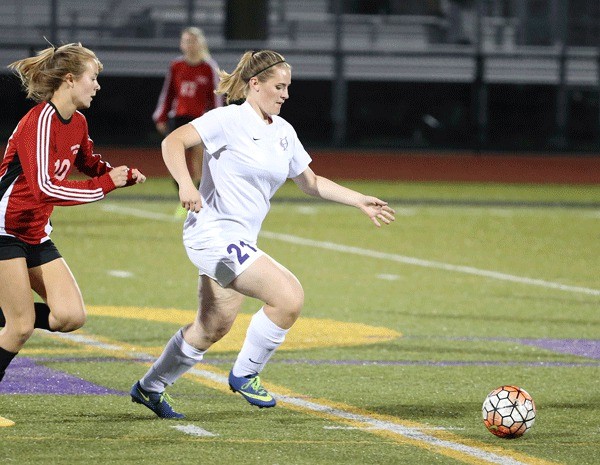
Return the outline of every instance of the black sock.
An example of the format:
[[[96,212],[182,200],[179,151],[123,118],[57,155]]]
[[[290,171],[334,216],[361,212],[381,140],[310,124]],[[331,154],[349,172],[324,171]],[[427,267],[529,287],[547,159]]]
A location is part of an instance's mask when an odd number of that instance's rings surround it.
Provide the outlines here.
[[[49,319],[50,309],[47,304],[39,302],[34,303],[35,315],[35,320],[34,327],[36,328],[50,330]],[[3,313],[0,307],[0,327],[4,327],[6,324],[6,320]]]
[[[0,382],[4,376],[5,372],[6,369],[11,362],[13,358],[18,354],[16,353],[10,352],[0,347]]]
[[[34,303],[35,311],[35,320],[34,327],[41,329],[50,330],[49,319],[50,310],[49,306],[45,303],[39,302]]]

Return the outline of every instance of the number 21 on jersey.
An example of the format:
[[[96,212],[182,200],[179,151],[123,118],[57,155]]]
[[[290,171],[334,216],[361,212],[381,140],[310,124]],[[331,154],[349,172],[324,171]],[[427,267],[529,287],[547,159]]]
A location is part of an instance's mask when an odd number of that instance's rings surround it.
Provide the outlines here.
[[[227,253],[231,254],[235,253],[237,260],[240,265],[244,263],[249,257],[249,254],[244,251],[245,248],[249,249],[254,252],[258,250],[243,241],[239,241],[239,245],[234,243],[227,245]]]

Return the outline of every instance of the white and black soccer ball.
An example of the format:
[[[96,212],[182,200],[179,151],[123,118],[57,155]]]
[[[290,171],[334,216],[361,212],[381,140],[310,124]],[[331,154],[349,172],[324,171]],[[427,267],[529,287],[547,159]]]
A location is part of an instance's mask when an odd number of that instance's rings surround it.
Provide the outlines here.
[[[526,433],[534,424],[536,416],[536,409],[535,404],[531,396],[523,389],[516,386],[507,385],[498,387],[489,393],[483,402],[482,411],[483,422],[488,430],[493,434],[498,437],[510,439],[519,437]]]

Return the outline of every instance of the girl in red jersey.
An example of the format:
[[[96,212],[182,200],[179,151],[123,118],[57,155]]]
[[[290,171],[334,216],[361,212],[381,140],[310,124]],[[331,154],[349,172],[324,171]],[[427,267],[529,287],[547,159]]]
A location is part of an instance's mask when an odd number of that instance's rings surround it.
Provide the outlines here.
[[[202,30],[196,27],[189,27],[182,30],[180,41],[180,49],[183,55],[172,61],[164,82],[162,90],[153,117],[158,132],[164,136],[175,129],[190,122],[210,110],[223,105],[223,97],[214,93],[219,81],[217,63],[211,58],[206,40]],[[200,181],[202,170],[202,151],[196,147],[189,149],[190,161],[190,171],[193,180],[197,186]],[[180,207],[179,214],[188,214],[185,210]]]
[[[136,169],[130,169],[126,166],[112,167],[93,152],[93,143],[89,137],[86,118],[77,110],[89,108],[94,97],[101,87],[96,78],[103,67],[93,52],[79,44],[68,44],[58,47],[50,47],[31,57],[14,62],[9,66],[20,78],[29,98],[39,103],[20,120],[9,140],[0,170],[0,327],[0,381],[11,361],[33,333],[34,327],[52,331],[69,332],[81,327],[85,320],[85,308],[80,290],[68,266],[49,237],[52,229],[50,218],[54,205],[69,206],[97,201],[116,188],[144,182],[146,177]],[[69,180],[68,176],[74,167],[91,178],[86,180]],[[38,294],[44,302],[34,302],[31,290]]]

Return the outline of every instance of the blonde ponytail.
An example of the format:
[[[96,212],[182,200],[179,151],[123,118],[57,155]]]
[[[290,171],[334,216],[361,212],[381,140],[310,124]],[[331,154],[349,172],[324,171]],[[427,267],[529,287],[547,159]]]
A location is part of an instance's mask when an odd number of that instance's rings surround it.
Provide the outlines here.
[[[79,43],[72,43],[56,47],[52,46],[38,52],[36,56],[18,60],[8,65],[9,69],[13,70],[20,79],[28,98],[38,102],[50,100],[63,81],[66,75],[71,73],[76,79],[85,72],[87,62],[91,60],[97,63],[99,72],[103,69],[103,65],[92,51],[84,47]]]
[[[282,55],[269,49],[256,52],[249,51],[244,53],[234,71],[230,74],[222,70],[219,73],[220,81],[216,91],[217,94],[225,95],[227,104],[245,100],[248,92],[248,82],[252,77],[256,77],[262,82],[268,80],[273,74],[275,65],[282,65],[291,68]]]

